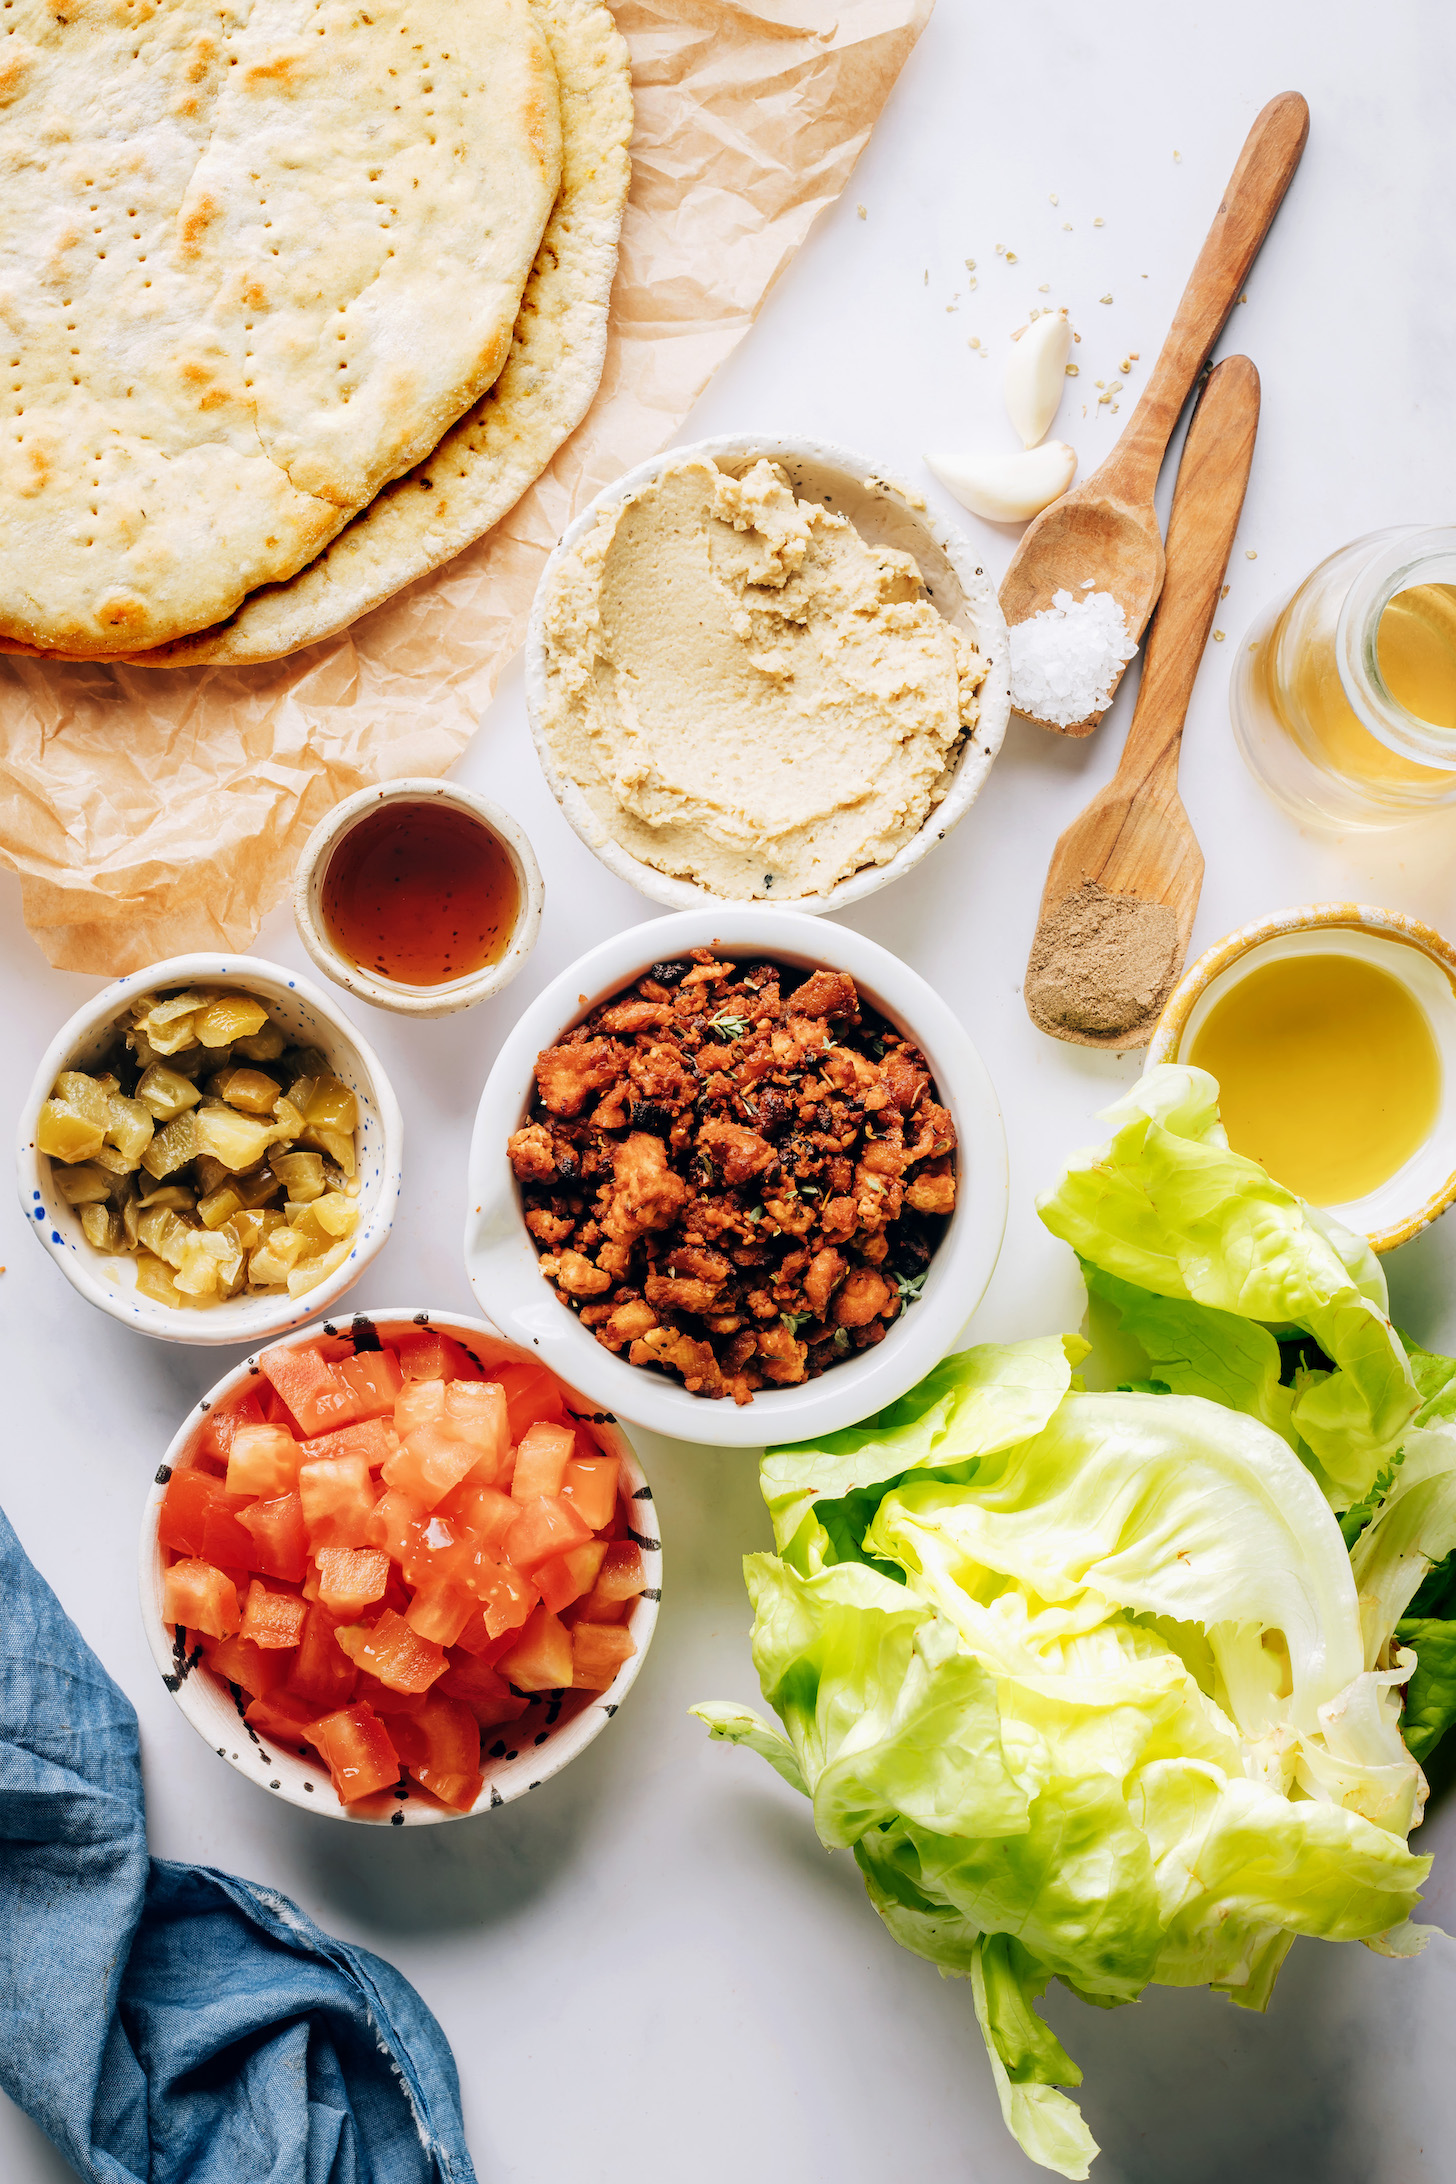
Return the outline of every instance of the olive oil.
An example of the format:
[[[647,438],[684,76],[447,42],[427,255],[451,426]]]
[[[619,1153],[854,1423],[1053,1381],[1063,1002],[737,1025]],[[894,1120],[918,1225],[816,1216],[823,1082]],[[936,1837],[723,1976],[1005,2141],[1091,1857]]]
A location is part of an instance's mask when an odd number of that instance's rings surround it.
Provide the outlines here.
[[[1439,1053],[1426,1015],[1408,988],[1390,973],[1355,955],[1333,952],[1285,956],[1249,972],[1214,1003],[1185,1058],[1219,1079],[1221,1115],[1232,1149],[1258,1160],[1274,1179],[1315,1205],[1335,1205],[1359,1199],[1389,1179],[1429,1136],[1439,1110],[1442,1077]]]
[[[458,979],[499,961],[509,947],[520,909],[520,892],[512,863],[502,843],[471,814],[434,800],[384,803],[346,833],[329,858],[321,893],[322,919],[337,948],[361,968],[397,983],[429,987]]]

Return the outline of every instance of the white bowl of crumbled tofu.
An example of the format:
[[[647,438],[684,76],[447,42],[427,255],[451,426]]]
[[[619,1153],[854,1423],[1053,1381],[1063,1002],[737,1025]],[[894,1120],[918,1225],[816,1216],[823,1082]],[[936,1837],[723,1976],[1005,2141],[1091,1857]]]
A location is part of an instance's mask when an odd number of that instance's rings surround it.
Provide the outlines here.
[[[612,1414],[689,1443],[754,1447],[820,1437],[880,1411],[921,1379],[955,1343],[991,1281],[1008,1204],[1005,1139],[997,1097],[984,1065],[955,1013],[924,979],[871,939],[797,911],[725,905],[661,918],[614,936],[576,961],[525,1010],[490,1071],[479,1106],[469,1160],[466,1269],[481,1306],[502,1331]],[[662,998],[723,964],[740,983],[711,1021],[668,1008]],[[795,1011],[796,994],[825,995],[847,977],[861,1012],[858,1028]],[[756,1028],[744,981],[762,980],[766,1011]],[[657,998],[644,1005],[629,992],[645,977]],[[877,1190],[889,1192],[880,1219],[864,1210]],[[597,1036],[607,1008],[619,1034]]]
[[[754,901],[816,914],[844,909],[912,870],[959,822],[979,794],[1003,740],[1010,713],[1009,640],[993,582],[970,541],[862,455],[822,441],[749,434],[712,438],[654,456],[605,488],[567,530],[548,560],[533,603],[525,654],[527,708],[540,764],[568,822],[610,871],[668,909]]]

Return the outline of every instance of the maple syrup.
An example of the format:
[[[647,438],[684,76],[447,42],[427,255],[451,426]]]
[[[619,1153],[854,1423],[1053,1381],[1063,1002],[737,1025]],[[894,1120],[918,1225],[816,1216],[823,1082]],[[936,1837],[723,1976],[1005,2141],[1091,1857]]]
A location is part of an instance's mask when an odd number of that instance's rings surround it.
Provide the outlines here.
[[[521,908],[520,887],[507,849],[478,819],[440,799],[384,803],[349,830],[331,853],[319,899],[323,922],[336,947],[361,969],[402,985],[437,986],[468,976],[501,960],[509,947]]]

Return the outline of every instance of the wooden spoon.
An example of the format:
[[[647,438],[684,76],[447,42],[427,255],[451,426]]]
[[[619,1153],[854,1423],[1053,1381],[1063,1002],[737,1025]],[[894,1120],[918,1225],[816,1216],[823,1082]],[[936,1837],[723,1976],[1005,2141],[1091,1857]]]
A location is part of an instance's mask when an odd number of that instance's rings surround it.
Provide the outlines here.
[[[1051,606],[1059,588],[1079,596],[1086,578],[1119,601],[1133,643],[1139,641],[1163,586],[1164,557],[1153,495],[1172,429],[1245,280],[1296,169],[1309,131],[1308,105],[1300,93],[1285,92],[1270,100],[1253,124],[1147,386],[1112,455],[1087,479],[1045,510],[1028,526],[1001,586],[1000,601],[1008,624],[1014,625]],[[1100,711],[1070,726],[1041,723],[1076,738],[1091,733],[1102,716]]]
[[[1211,372],[1189,427],[1179,470],[1168,529],[1166,582],[1148,642],[1136,708],[1116,775],[1059,837],[1051,861],[1023,992],[1028,1012],[1040,1029],[1066,1041],[1121,1050],[1146,1043],[1186,957],[1205,863],[1178,793],[1177,778],[1183,722],[1214,616],[1246,490],[1259,414],[1259,375],[1249,359],[1236,355]],[[1091,879],[1112,895],[1169,907],[1176,922],[1176,946],[1157,990],[1132,1024],[1109,1031],[1074,1030],[1047,1013],[1032,970],[1057,905]],[[1058,984],[1065,961],[1066,941],[1058,951]]]

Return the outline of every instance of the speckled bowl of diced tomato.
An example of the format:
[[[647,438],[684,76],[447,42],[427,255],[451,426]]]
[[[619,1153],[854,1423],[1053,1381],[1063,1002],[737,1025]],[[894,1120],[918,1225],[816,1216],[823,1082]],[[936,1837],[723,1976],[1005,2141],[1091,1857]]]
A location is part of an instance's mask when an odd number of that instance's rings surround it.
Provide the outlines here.
[[[392,1309],[298,1330],[235,1367],[188,1415],[156,1472],[141,1531],[140,1602],[153,1657],[180,1709],[221,1758],[276,1797],[334,1818],[397,1828],[461,1818],[509,1802],[554,1776],[607,1725],[636,1677],[654,1630],[661,1585],[661,1548],[650,1486],[621,1427],[484,1320]]]

